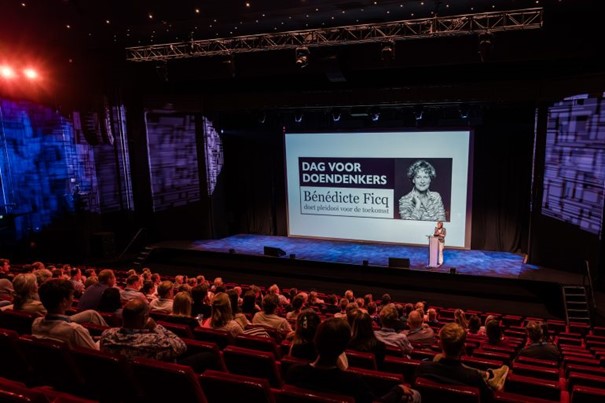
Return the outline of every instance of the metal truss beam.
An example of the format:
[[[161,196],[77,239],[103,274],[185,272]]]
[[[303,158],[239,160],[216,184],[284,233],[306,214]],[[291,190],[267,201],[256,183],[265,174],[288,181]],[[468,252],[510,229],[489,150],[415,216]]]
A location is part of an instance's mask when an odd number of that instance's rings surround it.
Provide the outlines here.
[[[535,29],[541,28],[543,24],[543,8],[531,8],[511,11],[502,11],[410,20],[405,20],[376,24],[364,24],[321,29],[315,29],[201,40],[133,47],[126,48],[127,60],[136,62],[165,61],[172,59],[189,58],[289,49],[300,47],[315,47],[338,46],[378,42],[431,38],[436,37],[469,35],[487,32],[496,32]]]

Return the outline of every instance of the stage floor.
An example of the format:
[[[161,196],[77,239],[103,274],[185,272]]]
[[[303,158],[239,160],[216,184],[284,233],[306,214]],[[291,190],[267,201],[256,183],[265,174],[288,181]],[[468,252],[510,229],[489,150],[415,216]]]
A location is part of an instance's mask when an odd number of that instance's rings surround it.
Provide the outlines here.
[[[428,247],[354,242],[255,235],[251,234],[241,234],[221,239],[186,242],[163,242],[154,246],[169,247],[205,251],[226,252],[233,248],[236,253],[248,255],[263,255],[263,246],[269,246],[279,248],[285,251],[287,255],[281,259],[287,259],[290,254],[294,254],[297,260],[339,263],[359,265],[366,259],[370,266],[388,266],[388,257],[410,258],[411,270],[427,271],[437,273],[450,273],[450,268],[455,267],[457,274],[502,278],[557,282],[563,284],[577,284],[581,282],[580,275],[523,263],[523,255],[504,252],[473,250],[460,250],[446,249],[444,253],[444,265],[438,268],[426,268],[427,263]]]

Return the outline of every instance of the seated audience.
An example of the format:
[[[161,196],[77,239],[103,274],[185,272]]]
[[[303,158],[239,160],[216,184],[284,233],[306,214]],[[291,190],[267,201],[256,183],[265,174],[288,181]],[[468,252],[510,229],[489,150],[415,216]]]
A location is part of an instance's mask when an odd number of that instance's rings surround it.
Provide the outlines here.
[[[458,324],[454,322],[443,326],[439,333],[440,343],[442,350],[442,354],[436,356],[436,359],[430,362],[422,361],[416,371],[416,377],[421,377],[433,380],[440,383],[472,386],[479,388],[481,395],[481,401],[487,401],[491,399],[493,393],[492,390],[502,390],[509,369],[506,365],[496,369],[484,371],[468,367],[461,362],[460,358],[465,352],[466,331]]]
[[[0,279],[7,279],[12,281],[13,277],[12,273],[10,271],[10,259],[6,259],[2,258],[4,259],[0,259]]]
[[[88,330],[76,322],[72,321],[70,317],[65,315],[66,310],[72,306],[74,295],[74,290],[73,285],[69,280],[57,279],[52,279],[47,281],[40,287],[39,292],[41,301],[47,311],[45,317],[35,319],[32,325],[32,335],[36,337],[56,340],[65,342],[70,347],[80,346],[98,350],[98,346],[93,340]],[[99,313],[92,311],[81,312],[82,316],[87,315],[92,316]]]
[[[319,315],[311,309],[308,309],[303,311],[297,316],[296,329],[290,346],[289,355],[311,361],[316,360],[317,354],[314,343],[314,339],[317,328],[321,322]]]
[[[279,305],[279,297],[275,294],[268,294],[263,299],[262,303],[263,307],[263,311],[255,313],[252,322],[253,324],[262,325],[275,329],[284,337],[293,331],[289,323],[285,318],[278,316],[275,312]]]
[[[339,311],[333,314],[335,315],[332,315],[336,318],[342,318],[346,319],[347,315],[346,316],[347,308],[348,304],[349,306],[349,300],[346,298],[342,298],[339,303]]]
[[[85,287],[83,280],[83,277],[80,269],[76,267],[70,269],[70,280],[74,286],[75,294],[75,298],[80,298],[84,291]]]
[[[39,316],[44,316],[47,312],[47,311],[40,300],[38,294],[38,284],[36,276],[31,273],[23,273],[16,275],[13,281],[14,293],[13,305],[12,310],[27,312]]]
[[[338,304],[337,306],[338,297],[332,294],[326,297],[325,302],[321,307],[322,312],[333,315],[340,311]]]
[[[473,314],[469,319],[468,322],[468,335],[479,336],[481,336],[480,332],[481,326],[481,322],[480,318],[476,315]]]
[[[208,302],[208,287],[205,283],[205,280],[200,282],[198,278],[198,285],[191,289],[191,296],[193,301],[192,310],[192,316],[198,318],[198,320],[202,320],[211,316],[211,307]]]
[[[380,318],[382,326],[381,330],[376,330],[375,334],[378,339],[387,345],[401,349],[403,355],[407,357],[413,348],[406,335],[395,331],[394,326],[399,322],[399,316],[394,304],[391,304],[384,306],[380,312]]]
[[[529,321],[526,326],[526,331],[529,339],[527,344],[519,353],[519,355],[538,359],[551,360],[559,362],[561,359],[561,353],[556,345],[545,340],[541,322]]]
[[[407,321],[409,328],[410,329],[403,332],[411,343],[416,343],[430,346],[434,343],[435,339],[434,334],[434,330],[429,326],[423,322],[423,316],[419,310],[413,310],[409,315]]]
[[[187,350],[186,344],[176,335],[155,322],[149,315],[150,309],[145,301],[138,299],[132,299],[123,307],[123,326],[119,328],[112,328],[104,331],[100,339],[100,346],[101,350],[123,355],[129,358],[142,357],[155,359],[163,361],[173,361]]]
[[[233,319],[233,315],[229,298],[226,293],[217,293],[212,302],[212,310],[211,317],[204,322],[203,326],[228,332],[233,338],[244,332],[244,329]]]
[[[145,280],[141,289],[141,293],[145,295],[146,299],[149,301],[151,301],[157,298],[157,289],[155,283],[151,280]]]
[[[359,311],[353,320],[352,335],[348,348],[356,351],[373,353],[375,356],[377,367],[381,370],[386,353],[386,345],[375,336],[372,323],[373,321],[369,314],[362,311]]]
[[[171,315],[176,316],[191,317],[192,307],[192,300],[190,295],[186,292],[180,292],[175,295],[173,302],[173,306]]]
[[[290,300],[285,296],[280,293],[280,289],[277,284],[273,284],[267,290],[269,295],[276,295],[279,299],[279,306],[284,306],[290,304]]]
[[[286,319],[291,320],[295,320],[296,318],[305,307],[307,300],[307,293],[298,293],[292,300],[292,310],[286,314]]]
[[[400,402],[405,401],[420,402],[419,393],[401,384],[393,387],[382,397],[374,396],[371,389],[360,375],[340,369],[337,364],[338,359],[348,345],[351,337],[351,330],[347,322],[337,318],[331,318],[324,321],[319,325],[314,340],[318,355],[317,359],[309,364],[292,366],[289,370],[286,377],[287,383],[303,388],[325,392],[351,396],[359,403],[370,403],[375,401],[386,402]],[[409,399],[405,398],[410,395]]]
[[[246,315],[250,315],[249,317],[251,318],[262,309],[256,304],[256,294],[253,290],[249,290],[244,293],[242,305],[241,310]]]
[[[355,302],[355,298],[354,293],[352,290],[346,290],[344,294],[344,298],[347,299],[348,303],[352,303]]]
[[[133,274],[128,277],[126,281],[126,285],[124,289],[120,291],[121,299],[123,306],[132,299],[137,298],[142,299],[147,302],[147,296],[140,291],[143,283],[141,277],[137,274]]]
[[[250,324],[250,321],[246,317],[241,311],[239,304],[239,297],[237,292],[234,288],[226,292],[229,298],[232,312],[234,321],[238,323],[242,329],[246,329],[246,326]]]
[[[454,322],[458,324],[466,330],[468,327],[468,320],[467,320],[465,312],[461,309],[456,309],[454,313]]]
[[[311,291],[309,294],[307,304],[310,306],[316,306],[318,307],[324,304],[325,302],[324,300],[318,297],[318,295],[317,291]]]
[[[97,310],[104,313],[113,313],[119,315],[121,315],[122,306],[120,292],[118,288],[111,287],[105,289],[101,297]]]
[[[14,290],[12,282],[7,278],[0,278],[0,302],[6,302],[6,305],[12,305],[14,298]]]
[[[437,311],[433,308],[429,308],[427,312],[427,324],[430,326],[441,326],[442,324],[438,321],[437,316]]]
[[[158,293],[158,298],[150,302],[151,311],[166,314],[172,313],[173,307],[174,287],[172,282],[168,281],[163,281],[158,287],[157,291]]]
[[[87,288],[78,301],[78,310],[98,309],[101,298],[105,289],[115,286],[116,278],[112,270],[104,269],[98,274],[98,282],[91,285]]]

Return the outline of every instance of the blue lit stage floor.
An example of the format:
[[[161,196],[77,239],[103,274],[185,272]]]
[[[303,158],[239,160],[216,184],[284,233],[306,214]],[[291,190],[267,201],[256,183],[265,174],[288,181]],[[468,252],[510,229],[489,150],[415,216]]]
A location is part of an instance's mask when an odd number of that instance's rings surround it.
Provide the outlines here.
[[[364,260],[368,260],[370,266],[388,266],[388,257],[410,258],[411,270],[450,273],[450,268],[455,267],[458,274],[504,278],[519,278],[540,280],[540,271],[550,270],[523,263],[523,256],[512,253],[474,250],[455,250],[446,248],[444,258],[445,264],[438,268],[427,269],[427,247],[325,240],[242,234],[216,240],[193,241],[187,248],[192,249],[219,252],[226,252],[233,248],[238,254],[257,255],[263,255],[263,246],[270,246],[285,250],[287,256],[295,253],[296,259],[321,262],[328,262],[361,265]]]

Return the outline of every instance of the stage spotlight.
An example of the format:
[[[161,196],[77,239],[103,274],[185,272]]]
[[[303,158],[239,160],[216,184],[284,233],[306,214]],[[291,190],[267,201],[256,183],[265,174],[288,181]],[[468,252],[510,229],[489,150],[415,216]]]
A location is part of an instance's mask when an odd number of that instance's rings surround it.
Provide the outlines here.
[[[11,79],[15,77],[16,75],[14,69],[9,66],[0,66],[0,76],[3,78],[7,79]]]
[[[492,33],[486,31],[479,35],[479,51],[481,62],[485,62],[489,60],[494,47],[493,42],[494,37]]]
[[[341,119],[341,111],[337,109],[333,109],[335,110],[332,110],[331,114],[333,122],[339,122]]]
[[[414,107],[414,114],[415,120],[417,120],[418,121],[423,119],[424,108],[422,105],[418,105]]]
[[[376,122],[379,121],[380,117],[380,110],[377,108],[372,108],[369,113],[370,118],[372,122]]]
[[[310,52],[308,48],[306,47],[298,47],[295,51],[295,62],[298,67],[302,69],[308,66],[310,57]]]
[[[468,104],[460,104],[458,107],[458,111],[461,119],[467,119],[469,116],[470,112],[470,108]]]
[[[395,58],[395,43],[392,41],[390,41],[383,44],[381,51],[381,60],[384,62],[390,62],[394,60]]]
[[[27,78],[31,80],[35,80],[39,78],[37,71],[31,68],[25,68],[23,71],[23,75]]]
[[[301,123],[303,119],[303,113],[300,111],[299,111],[295,113],[294,117],[294,121],[297,123]]]

